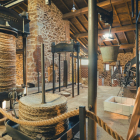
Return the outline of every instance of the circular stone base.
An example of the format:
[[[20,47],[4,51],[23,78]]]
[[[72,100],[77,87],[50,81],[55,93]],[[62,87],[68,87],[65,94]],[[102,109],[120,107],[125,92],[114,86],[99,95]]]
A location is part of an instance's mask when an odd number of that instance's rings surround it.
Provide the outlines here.
[[[44,120],[53,118],[66,112],[67,112],[67,99],[63,96],[62,95],[46,93],[46,103],[44,104],[40,103],[42,102],[42,94],[40,93],[38,94],[34,94],[26,96],[21,98],[19,104],[19,119],[23,120],[34,121]],[[41,134],[49,140],[52,139],[58,138],[68,127],[68,121],[67,119],[63,121],[56,124],[51,125],[47,126],[40,126],[38,127],[34,126],[30,126],[20,125],[20,130],[22,131],[29,136],[34,138],[39,134]]]

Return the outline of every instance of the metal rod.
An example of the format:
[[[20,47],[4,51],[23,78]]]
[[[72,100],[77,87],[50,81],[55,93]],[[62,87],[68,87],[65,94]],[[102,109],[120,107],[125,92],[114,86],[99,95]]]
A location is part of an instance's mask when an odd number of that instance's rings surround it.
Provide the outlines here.
[[[59,93],[61,90],[61,72],[60,59],[60,52],[59,54]]]
[[[77,51],[77,93],[79,96],[79,53]]]
[[[40,87],[39,82],[40,82],[39,79],[39,70],[38,73],[38,93],[40,92],[39,85]]]
[[[45,70],[44,57],[44,44],[41,44],[41,65],[42,79],[42,104],[46,103],[45,102]]]
[[[80,140],[86,140],[86,115],[85,106],[80,106],[79,109],[79,118],[80,124],[79,122],[80,136]]]
[[[95,0],[89,0],[88,3],[88,56],[89,60],[88,75],[88,106],[89,110],[95,113],[96,115],[97,105],[97,57],[98,39],[98,18],[97,5],[97,1]],[[88,140],[96,140],[97,138],[97,131],[96,122],[92,120],[89,117],[88,122]]]
[[[55,78],[54,65],[54,52],[53,54],[53,94],[55,91]]]
[[[75,86],[76,84],[76,68],[75,70]]]
[[[138,42],[138,23],[137,21],[136,23],[136,85],[138,90],[139,84],[139,55]],[[136,0],[136,22],[137,20],[138,14],[138,0]]]
[[[131,0],[131,4],[132,12],[132,17],[134,17],[134,0]]]
[[[26,96],[27,94],[27,66],[26,53],[26,37],[27,37],[24,33],[23,35],[23,84],[26,89]]]
[[[74,67],[73,64],[74,66],[73,61],[73,52],[72,54],[72,97],[74,97]]]

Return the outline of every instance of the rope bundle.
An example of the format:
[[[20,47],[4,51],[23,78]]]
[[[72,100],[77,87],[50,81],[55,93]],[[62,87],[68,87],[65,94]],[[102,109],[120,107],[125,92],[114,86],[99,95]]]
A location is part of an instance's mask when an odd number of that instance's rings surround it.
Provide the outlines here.
[[[1,113],[9,119],[12,120],[12,121],[22,125],[36,126],[40,126],[51,125],[57,123],[66,119],[74,116],[79,115],[79,111],[78,109],[76,110],[70,111],[61,115],[57,116],[57,117],[46,120],[34,121],[29,121],[16,119],[16,118],[6,112],[1,108],[0,109],[0,113]],[[90,111],[86,111],[86,116],[93,120],[97,123],[110,135],[115,139],[118,140],[124,140],[124,138],[118,134],[113,130],[102,120],[92,112]]]
[[[50,93],[46,94],[46,104],[41,104],[42,94],[39,94],[29,95],[20,99],[19,104],[19,117],[21,120],[34,121],[39,121],[53,118],[65,113],[66,111],[67,113],[67,101],[65,97],[55,94],[48,94]],[[33,138],[34,138],[38,135],[36,134],[42,134],[43,136],[48,138],[48,140],[58,138],[60,134],[62,134],[68,127],[68,120],[67,118],[63,120],[52,124],[51,125],[35,126],[24,125],[20,125],[20,130],[22,131],[29,136]]]
[[[14,35],[4,34],[6,33],[0,33],[0,92],[6,91],[14,87],[15,87],[16,83],[16,39]]]

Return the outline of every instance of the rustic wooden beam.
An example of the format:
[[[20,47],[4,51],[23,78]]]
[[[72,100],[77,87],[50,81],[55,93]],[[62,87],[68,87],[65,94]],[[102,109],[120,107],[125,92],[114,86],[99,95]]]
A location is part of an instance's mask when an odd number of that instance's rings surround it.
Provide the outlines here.
[[[129,44],[129,41],[127,37],[125,32],[123,32],[125,38],[128,44]]]
[[[27,7],[28,7],[27,3],[26,5],[25,2],[22,2],[23,5]]]
[[[121,44],[120,40],[119,39],[117,34],[115,32],[114,34],[116,39],[119,44]]]
[[[117,17],[118,21],[120,25],[121,27],[122,25],[120,19],[116,10],[115,6],[113,4],[113,8]]]
[[[76,40],[79,41],[80,44],[84,46],[83,47],[87,49],[87,48],[81,40],[77,38]],[[77,32],[80,32],[74,24],[70,22],[71,26],[77,30]],[[74,32],[73,34],[70,30],[70,33],[74,36]],[[73,38],[74,38],[75,37],[73,37]]]
[[[63,19],[67,19],[72,18],[76,16],[78,16],[82,14],[84,14],[88,12],[88,7],[83,7],[85,8],[82,8],[78,10],[75,11],[77,12],[72,13],[74,12],[70,12],[63,15]],[[110,6],[110,0],[108,0],[98,3],[97,4],[99,7]],[[122,0],[111,0],[111,3],[114,5],[120,4],[125,2]],[[132,0],[125,0],[127,2]]]
[[[99,19],[98,20],[98,24],[103,31],[103,28]]]
[[[135,24],[131,25],[130,25],[118,27],[112,28],[111,33],[125,32],[130,31],[136,30],[135,29]],[[88,32],[84,33],[82,33],[75,35],[75,38],[81,38],[88,37]],[[100,36],[109,32],[109,30],[107,29],[103,29],[105,30],[98,30],[98,35]],[[139,27],[140,27],[140,26],[139,25]]]
[[[83,24],[79,19],[80,18],[76,17],[75,18],[84,29],[86,32],[88,31]]]
[[[24,8],[18,5],[18,6],[21,10],[26,11]]]
[[[84,0],[85,4],[88,5],[88,4],[87,0]]]
[[[63,5],[65,6],[68,11],[70,11],[69,7],[67,6],[63,0],[60,0]]]
[[[127,1],[126,3],[125,1],[128,13],[131,23],[132,25],[133,23],[130,11]]]
[[[21,13],[21,12],[14,8],[11,9],[15,10],[17,13]]]

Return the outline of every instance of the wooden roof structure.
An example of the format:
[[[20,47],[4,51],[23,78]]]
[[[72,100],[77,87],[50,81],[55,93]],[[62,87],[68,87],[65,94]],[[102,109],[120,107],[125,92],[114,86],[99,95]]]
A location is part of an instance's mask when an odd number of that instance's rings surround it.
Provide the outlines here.
[[[124,53],[127,52],[132,52],[135,45],[135,24],[136,20],[135,19],[135,14],[133,18],[132,19],[131,12],[131,0],[97,0],[98,4],[98,6],[104,8],[105,10],[112,11],[113,8],[113,20],[112,31],[113,37],[117,40],[115,40],[108,42],[102,42],[101,45],[103,46],[112,45],[116,45],[119,41],[120,45],[121,43],[120,52]],[[71,38],[77,39],[81,44],[83,47],[83,49],[87,54],[88,46],[88,0],[74,0],[75,5],[77,10],[73,14],[71,11],[73,4],[73,0],[52,0],[52,1],[60,10],[63,14],[63,19],[71,21],[70,22],[70,32]],[[99,14],[98,27],[98,43],[100,44],[101,39],[102,35],[109,32],[109,25],[105,25],[101,20],[100,22],[100,16]],[[23,11],[27,11],[28,7],[28,3],[27,0],[24,0],[24,2],[18,4],[11,7],[9,7],[19,13]],[[9,0],[1,0],[0,3],[2,4],[8,1]]]

